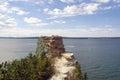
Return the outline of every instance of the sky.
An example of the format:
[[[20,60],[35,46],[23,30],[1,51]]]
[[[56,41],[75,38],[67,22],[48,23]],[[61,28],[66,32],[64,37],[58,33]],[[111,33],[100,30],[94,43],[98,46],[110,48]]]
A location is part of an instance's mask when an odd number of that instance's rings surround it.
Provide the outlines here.
[[[41,36],[58,35],[66,37],[120,37],[120,0],[0,0],[0,37],[32,37]]]

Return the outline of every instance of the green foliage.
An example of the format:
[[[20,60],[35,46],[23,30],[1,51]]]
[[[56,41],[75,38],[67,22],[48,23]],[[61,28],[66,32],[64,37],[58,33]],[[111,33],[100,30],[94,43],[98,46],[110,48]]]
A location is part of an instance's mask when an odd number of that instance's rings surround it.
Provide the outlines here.
[[[45,56],[45,54],[47,50],[46,46],[43,39],[41,38],[40,37],[37,43],[36,53],[35,51],[36,55],[37,56],[41,58],[44,58]]]
[[[1,64],[0,65],[0,80],[47,80],[51,75],[52,73],[53,75],[53,69],[51,65],[52,64],[51,61],[46,58],[40,58],[34,55],[30,54],[28,56],[20,60],[15,60],[11,62],[5,62]]]
[[[13,62],[5,62],[0,64],[0,80],[46,80],[50,77],[51,77],[54,71],[52,65],[51,66],[52,62],[52,61],[45,57],[45,48],[44,44],[42,40],[39,40],[38,43],[39,47],[36,53],[34,54],[31,53],[27,56],[26,57],[19,60],[16,60],[18,59],[11,61]]]
[[[77,66],[76,64],[76,69],[74,70],[72,75],[70,76],[70,80],[82,80],[82,77],[81,68],[79,64]]]

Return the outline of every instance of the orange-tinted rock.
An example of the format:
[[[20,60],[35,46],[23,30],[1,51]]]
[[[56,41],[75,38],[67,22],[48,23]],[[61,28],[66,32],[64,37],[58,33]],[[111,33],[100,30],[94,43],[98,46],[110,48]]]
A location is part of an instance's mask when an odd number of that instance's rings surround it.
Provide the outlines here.
[[[45,36],[41,37],[46,45],[47,51],[47,57],[60,57],[62,53],[66,52],[65,51],[63,43],[62,38],[61,36]]]

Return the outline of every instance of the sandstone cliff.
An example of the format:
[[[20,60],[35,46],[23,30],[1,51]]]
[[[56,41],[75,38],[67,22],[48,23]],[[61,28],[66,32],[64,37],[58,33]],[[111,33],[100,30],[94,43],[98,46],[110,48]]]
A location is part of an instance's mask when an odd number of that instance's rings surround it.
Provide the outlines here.
[[[41,38],[45,44],[46,48],[46,54],[45,54],[46,56],[54,61],[52,65],[53,65],[54,69],[54,75],[52,75],[52,77],[48,80],[82,80],[81,72],[80,69],[79,65],[77,61],[74,57],[74,54],[73,53],[69,53],[65,52],[64,46],[63,44],[62,37],[58,36],[45,36],[41,37]]]

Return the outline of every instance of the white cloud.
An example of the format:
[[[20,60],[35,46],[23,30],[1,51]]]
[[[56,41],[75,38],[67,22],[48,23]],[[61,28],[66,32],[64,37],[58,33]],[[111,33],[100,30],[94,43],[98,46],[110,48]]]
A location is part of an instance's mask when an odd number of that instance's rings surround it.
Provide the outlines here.
[[[111,1],[109,0],[91,0],[93,1],[101,3],[107,3]]]
[[[0,27],[3,28],[7,28],[16,27],[17,23],[14,19],[15,18],[10,18],[12,19],[9,19],[5,21],[0,21]]]
[[[100,10],[108,10],[113,8],[115,8],[111,6],[107,6],[105,7],[99,7]]]
[[[38,5],[45,4],[49,5],[47,4],[53,4],[55,0],[35,0],[34,3]]]
[[[120,0],[112,0],[115,1],[113,2],[120,3]]]
[[[66,3],[74,3],[76,1],[74,0],[60,0],[61,2]]]
[[[42,20],[34,17],[28,17],[30,18],[26,17],[24,18],[24,22],[25,22],[32,26],[36,26],[39,27],[47,25],[47,23],[43,23]]]
[[[0,12],[2,12],[11,13],[9,14],[14,13],[20,15],[24,15],[29,13],[27,12],[26,12],[17,7],[12,7],[8,5],[10,4],[6,1],[7,2],[2,2],[0,6]]]
[[[59,20],[55,20],[49,23],[52,24],[65,24],[67,22],[65,21]]]
[[[11,19],[7,19],[5,22],[6,25],[10,27],[14,27],[17,26],[17,23],[14,18],[9,18]]]
[[[108,7],[104,7],[104,10],[108,10],[112,8],[111,6],[106,6]]]
[[[49,8],[44,9],[44,12],[49,15],[53,16],[54,18],[57,17],[63,17],[72,16],[81,15],[92,14],[96,13],[94,12],[97,11],[100,4],[96,3],[87,3],[89,4],[85,3],[83,3],[79,5],[74,5],[65,7],[63,10],[56,8],[52,10],[47,9]]]
[[[9,17],[5,15],[0,13],[0,19],[5,19]]]
[[[34,17],[30,17],[30,18],[25,17],[24,20],[25,22],[30,23],[40,23],[42,21],[39,19]]]
[[[7,10],[8,6],[8,2],[2,2],[0,5],[0,11],[7,11],[8,9]]]
[[[94,14],[99,10],[107,10],[118,7],[118,4],[114,7],[115,5],[114,4],[109,6],[109,5],[104,4],[102,3],[107,3],[111,1],[109,0],[90,0],[93,2],[91,3],[77,3],[78,1],[82,1],[80,0],[61,0],[63,3],[59,2],[61,1],[56,1],[63,5],[69,5],[63,8],[63,6],[60,8],[54,8],[49,6],[51,5],[48,4],[56,4],[53,6],[56,7],[57,4],[55,3],[55,0],[34,0],[35,1],[29,0],[9,0],[4,2],[2,1],[0,1],[0,36],[18,36],[16,37],[23,36],[32,36],[49,35],[55,35],[68,36],[77,37],[75,36],[84,37],[88,37],[93,36],[91,37],[97,36],[95,37],[108,36],[120,36],[120,28],[106,27],[85,27],[79,27],[71,29],[69,26],[67,27],[66,21],[61,20],[59,19],[55,19],[52,21],[47,22],[47,19],[46,22],[45,22],[40,19],[33,16],[33,17],[25,17],[24,20],[25,23],[21,24],[25,26],[22,26],[23,28],[18,27],[18,24],[16,20],[17,19],[19,22],[19,20],[18,18],[14,18],[7,15],[17,16],[14,14],[20,15],[24,15],[29,13],[25,11],[18,7],[12,7],[15,5],[11,3],[13,2],[8,3],[10,2],[8,1],[23,1],[27,2],[29,1],[31,2],[27,4],[33,3],[40,4],[44,4],[44,6],[40,7],[39,8],[40,10],[45,6],[50,8],[49,10],[48,8],[44,9],[44,12],[49,15],[53,18],[64,17],[72,16],[83,15],[89,15]],[[59,28],[61,27],[55,27],[56,25],[61,25],[66,26],[66,27]],[[112,0],[115,2],[120,3],[120,0]],[[33,5],[31,5],[37,8],[38,8],[38,5],[37,6]],[[64,4],[64,3],[72,3],[70,4]],[[46,25],[48,26],[44,28],[43,26],[47,26]],[[37,13],[35,11],[36,15]],[[42,14],[39,15],[42,16]],[[75,5],[72,4],[74,4],[75,2]],[[20,6],[23,7],[25,6]],[[33,15],[34,15],[34,13],[32,14]],[[44,2],[46,1],[46,3]],[[29,16],[31,16],[30,14]],[[45,17],[47,17],[46,15]],[[35,27],[36,26],[38,27]]]
[[[78,3],[84,1],[82,0],[60,0],[61,2],[69,4],[70,3]]]
[[[19,1],[28,2],[30,0],[7,0],[10,1]]]
[[[11,12],[9,13],[15,13],[19,15],[24,15],[29,13],[22,10],[17,7],[11,7],[11,11],[10,9]]]
[[[54,3],[54,0],[48,0],[49,5],[50,4]]]
[[[46,3],[42,0],[38,0],[40,1],[35,1],[35,4],[39,5],[42,4]]]
[[[17,26],[17,22],[16,22],[15,18],[10,17],[6,15],[0,14],[0,28],[7,28],[16,27]]]

